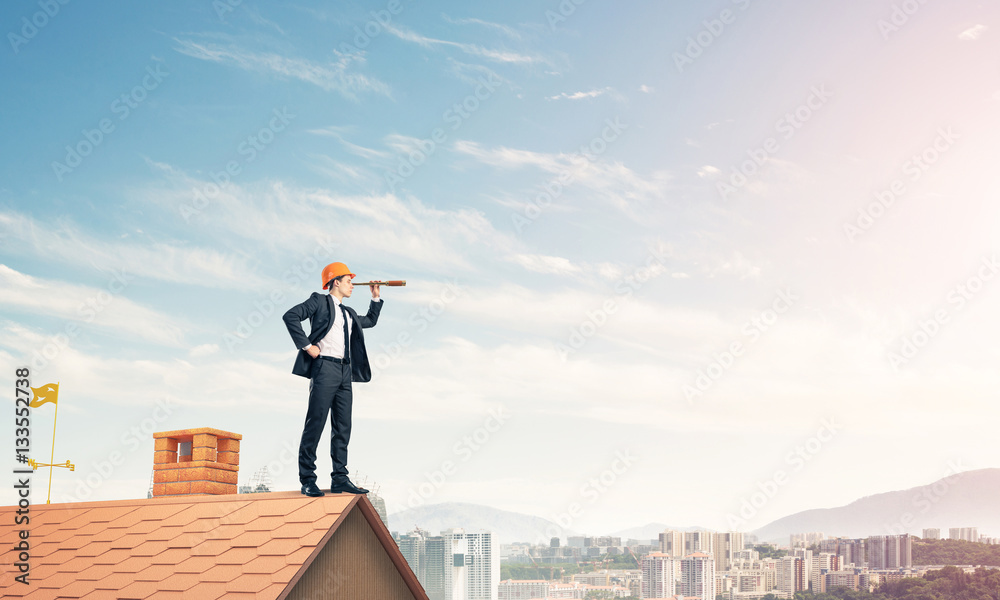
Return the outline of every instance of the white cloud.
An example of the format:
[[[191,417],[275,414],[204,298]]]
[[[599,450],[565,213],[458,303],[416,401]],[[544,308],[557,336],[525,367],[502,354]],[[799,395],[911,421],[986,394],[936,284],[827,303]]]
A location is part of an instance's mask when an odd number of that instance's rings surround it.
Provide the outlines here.
[[[325,155],[309,154],[311,161],[310,166],[313,170],[341,183],[351,184],[355,183],[363,185],[376,185],[382,180],[376,174],[363,167],[346,163]]]
[[[544,62],[541,58],[510,51],[489,49],[478,45],[437,39],[428,37],[387,24],[386,31],[405,41],[413,42],[424,47],[445,46],[457,48],[467,54],[484,58],[495,62],[517,64],[530,64],[540,62]]]
[[[720,274],[735,275],[740,279],[757,278],[761,275],[761,267],[754,264],[741,253],[737,251],[730,256],[719,260],[713,266],[709,268],[709,275],[713,277]]]
[[[203,358],[217,353],[220,348],[218,344],[203,344],[192,348],[189,352],[189,356],[192,358]]]
[[[108,275],[108,286],[101,288],[70,284],[65,282],[33,277],[0,264],[0,304],[16,310],[77,323],[90,323],[104,328],[107,333],[137,337],[159,344],[171,346],[179,345],[183,337],[184,325],[172,317],[134,302],[122,295],[136,276],[124,269]]]
[[[531,271],[546,274],[558,274],[562,275],[575,274],[581,272],[581,268],[573,264],[566,258],[560,257],[540,255],[516,254],[511,257],[512,261]]]
[[[298,255],[319,244],[325,248],[378,248],[380,261],[388,268],[410,265],[440,273],[471,270],[476,251],[491,255],[508,253],[515,243],[512,234],[499,233],[481,211],[468,208],[444,210],[426,205],[416,198],[400,198],[393,194],[373,195],[344,195],[322,188],[304,188],[280,182],[263,182],[252,186],[228,185],[199,216],[199,226],[221,234],[228,233],[257,242],[260,246]],[[203,189],[207,183],[173,169],[169,175],[177,184],[178,191],[167,191],[157,188],[140,191],[135,195],[174,210],[178,204],[192,202],[192,189]],[[395,135],[392,144],[399,151],[405,150],[416,139]],[[327,168],[339,168],[327,162]]]
[[[710,165],[706,165],[697,170],[697,175],[702,178],[714,178],[718,176],[722,171],[716,167]]]
[[[606,87],[605,88],[597,89],[585,92],[582,91],[569,94],[563,92],[559,94],[547,97],[548,100],[557,100],[564,99],[571,100],[592,99],[607,94],[618,100],[623,100],[622,96],[616,92],[612,87]]]
[[[353,99],[358,92],[371,92],[389,95],[389,87],[376,79],[350,70],[363,59],[357,54],[346,55],[336,52],[336,60],[325,65],[305,59],[285,57],[274,53],[259,53],[241,48],[233,44],[225,45],[210,42],[200,43],[190,40],[174,38],[177,44],[176,51],[197,59],[233,66],[248,71],[276,75],[280,77],[296,79],[315,85],[327,91],[335,91]]]
[[[638,88],[640,92],[647,93],[651,93],[655,90],[651,87],[644,84]]]
[[[471,24],[478,25],[497,31],[508,37],[519,41],[523,36],[516,30],[510,26],[474,18],[452,18],[447,15],[442,15],[445,21],[453,24],[462,25],[467,25]]]
[[[485,164],[503,169],[515,169],[527,167],[537,168],[554,176],[566,187],[579,186],[594,192],[628,214],[632,213],[632,204],[662,197],[667,187],[668,176],[664,173],[655,173],[652,178],[645,178],[618,162],[612,162],[596,157],[589,157],[581,153],[570,154],[560,153],[544,153],[505,147],[488,149],[475,142],[460,140],[453,145],[456,151],[471,156]]]
[[[95,268],[108,271],[121,269],[140,277],[178,283],[190,284],[213,288],[238,288],[261,285],[264,279],[252,273],[244,259],[209,249],[187,247],[183,245],[151,241],[147,238],[137,238],[129,244],[120,240],[106,241],[79,230],[70,224],[43,225],[29,217],[14,213],[0,213],[0,234],[21,243],[12,246],[32,256],[79,267]],[[179,203],[173,203],[170,208],[175,210]]]
[[[979,39],[984,32],[988,29],[986,25],[978,24],[965,30],[958,35],[958,38],[964,41],[975,41]]]
[[[325,128],[307,130],[310,133],[316,135],[334,137],[350,152],[362,158],[369,159],[384,159],[390,156],[388,152],[372,149],[349,142],[344,138],[345,128],[343,127],[330,126]]]

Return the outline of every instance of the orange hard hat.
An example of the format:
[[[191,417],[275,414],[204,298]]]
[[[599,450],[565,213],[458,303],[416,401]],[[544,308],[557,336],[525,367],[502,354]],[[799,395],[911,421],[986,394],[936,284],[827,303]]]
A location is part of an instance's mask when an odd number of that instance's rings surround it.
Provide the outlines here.
[[[344,263],[338,262],[334,262],[325,267],[322,272],[322,287],[325,289],[331,280],[344,275],[349,275],[353,279],[356,275],[350,271]]]

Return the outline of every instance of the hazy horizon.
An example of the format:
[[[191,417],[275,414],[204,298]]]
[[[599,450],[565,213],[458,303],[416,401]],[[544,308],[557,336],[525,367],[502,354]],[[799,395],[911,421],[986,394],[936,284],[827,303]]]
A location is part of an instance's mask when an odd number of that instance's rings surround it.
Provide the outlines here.
[[[209,426],[243,434],[240,483],[268,464],[277,490],[298,490],[295,459],[309,382],[290,373],[296,350],[279,317],[318,288],[322,265],[341,260],[363,279],[407,279],[406,287],[384,288],[380,323],[364,333],[375,376],[356,386],[349,469],[379,483],[390,512],[421,503],[470,502],[568,522],[577,531],[614,531],[645,522],[694,523],[722,531],[754,493],[768,496],[743,527],[748,531],[798,511],[931,483],[954,472],[1000,466],[996,434],[1000,315],[996,312],[1000,184],[993,173],[1000,125],[1000,6],[962,0],[954,3],[735,1],[613,4],[592,0],[428,5],[402,0],[346,4],[182,1],[164,5],[58,3],[55,15],[33,2],[0,6],[7,44],[0,54],[4,82],[0,185],[0,360],[13,388],[15,366],[32,365],[32,386],[60,382],[56,462],[72,460],[77,470],[54,473],[53,502],[145,497],[151,477],[153,431]],[[53,406],[32,410],[32,458],[49,460]],[[2,420],[0,446],[13,447],[14,421]],[[33,503],[43,502],[48,473],[34,477]],[[347,304],[364,312],[370,292],[359,287]],[[0,504],[17,501],[11,485],[2,487]],[[320,452],[321,483],[331,462]]]

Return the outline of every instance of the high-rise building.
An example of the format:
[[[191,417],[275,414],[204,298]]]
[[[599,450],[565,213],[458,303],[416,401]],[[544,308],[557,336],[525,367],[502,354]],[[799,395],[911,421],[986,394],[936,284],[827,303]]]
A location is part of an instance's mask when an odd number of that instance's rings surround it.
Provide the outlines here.
[[[500,571],[499,551],[492,532],[468,533],[461,529],[448,529],[438,536],[430,536],[426,531],[416,530],[397,539],[400,550],[431,600],[497,600]]]
[[[813,557],[811,573],[810,579],[812,592],[817,593],[824,592],[825,579],[824,576],[826,573],[840,571],[840,557],[836,554],[824,552],[820,552],[818,555]]]
[[[790,535],[790,545],[792,548],[799,547],[806,547],[815,544],[817,544],[825,538],[825,535],[821,532],[812,532],[808,533],[799,533]]]
[[[705,553],[711,555],[714,553],[713,544],[714,533],[707,531],[695,531],[691,532],[684,532],[684,556],[698,552]]]
[[[978,527],[964,527],[960,528],[949,528],[949,538],[953,540],[962,540],[974,542],[979,542]]]
[[[865,540],[861,539],[835,538],[822,540],[819,544],[820,551],[836,554],[840,557],[841,568],[845,568],[852,564],[858,567],[864,566],[866,559],[866,551]]]
[[[732,559],[734,561],[755,561],[759,560],[760,556],[758,551],[750,549],[744,549],[746,550],[741,550],[734,553]]]
[[[794,548],[790,555],[802,559],[803,563],[804,581],[804,589],[810,589],[812,582],[813,560],[813,551],[803,548]]]
[[[778,569],[777,578],[777,587],[779,596],[785,598],[793,598],[795,593],[806,590],[806,579],[804,559],[792,556],[786,556],[781,558],[777,565]]]
[[[715,562],[715,567],[717,571],[728,571],[736,557],[736,553],[742,551],[744,547],[743,533],[739,532],[728,532],[724,533],[716,533],[712,534],[713,555]]]
[[[465,584],[464,547],[460,540],[447,536],[425,536],[421,556],[421,570],[423,578],[418,574],[418,579],[427,593],[430,600],[465,600]]]
[[[670,557],[679,559],[684,556],[684,534],[680,531],[666,530],[659,534],[659,538],[660,552],[669,555]]]
[[[668,554],[660,552],[649,554],[642,558],[641,564],[641,598],[672,598],[677,592],[677,584],[675,559]]]
[[[941,533],[939,528],[925,528],[922,532],[922,539],[929,540],[937,540],[941,539],[940,535]]]
[[[835,588],[839,587],[843,587],[854,590],[861,589],[861,576],[859,570],[850,570],[848,571],[831,571],[826,573],[822,576],[821,585],[817,593],[826,593]]]
[[[411,569],[418,578],[419,581],[423,582],[424,578],[422,569],[426,566],[425,560],[423,556],[425,549],[426,532],[417,529],[409,533],[398,537],[396,541],[400,550]]]
[[[466,533],[463,529],[451,529],[441,533],[443,537],[453,539],[453,547],[456,551],[453,557],[453,569],[464,565],[466,578],[465,585],[466,591],[465,600],[497,600],[500,571],[499,551],[493,532]]]
[[[900,535],[874,536],[867,538],[868,557],[867,562],[870,570],[880,570],[904,568],[912,567],[912,538],[908,533]]]
[[[714,559],[710,554],[703,552],[695,552],[684,557],[681,561],[681,579],[680,594],[687,598],[697,598],[701,600],[716,600],[716,585]]]

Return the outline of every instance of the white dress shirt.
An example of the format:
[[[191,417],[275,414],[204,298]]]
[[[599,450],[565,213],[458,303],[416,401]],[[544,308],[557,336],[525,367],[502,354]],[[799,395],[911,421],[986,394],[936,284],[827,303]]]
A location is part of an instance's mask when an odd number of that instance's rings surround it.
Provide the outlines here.
[[[344,345],[344,335],[343,335],[345,312],[341,308],[341,302],[334,296],[328,294],[329,301],[334,305],[330,308],[334,313],[334,318],[333,323],[327,333],[316,345],[320,351],[320,356],[328,356],[343,359],[345,350]],[[352,332],[352,319],[347,315],[348,323],[348,341]],[[373,301],[380,302],[382,298],[373,298]]]

